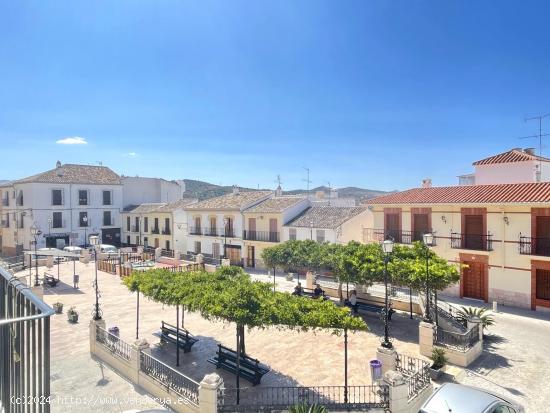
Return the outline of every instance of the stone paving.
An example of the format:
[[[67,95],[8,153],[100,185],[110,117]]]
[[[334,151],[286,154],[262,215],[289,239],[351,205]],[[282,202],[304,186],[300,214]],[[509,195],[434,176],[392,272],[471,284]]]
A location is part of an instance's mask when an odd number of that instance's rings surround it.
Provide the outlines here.
[[[80,288],[76,291],[72,286],[73,263],[61,263],[60,274],[61,282],[56,288],[45,288],[44,301],[49,304],[59,301],[64,304],[64,314],[53,316],[51,336],[51,356],[52,392],[54,397],[53,412],[77,411],[92,412],[100,408],[106,412],[120,412],[137,408],[159,408],[158,404],[98,360],[93,360],[89,353],[89,325],[95,297],[93,288],[94,266],[93,262],[88,265],[77,263],[77,271],[80,275]],[[264,377],[261,386],[303,385],[342,385],[344,381],[343,338],[327,332],[301,333],[271,329],[246,331],[247,353],[269,365],[273,370]],[[190,354],[181,354],[180,371],[199,382],[205,374],[215,371],[215,367],[205,361],[216,353],[217,343],[235,348],[235,325],[205,321],[200,315],[185,312],[184,326],[200,339]],[[100,303],[107,326],[119,326],[121,338],[131,343],[136,339],[136,294],[130,292],[122,285],[118,276],[98,271],[98,282],[101,293]],[[348,377],[350,385],[370,384],[368,361],[374,358],[384,328],[377,315],[369,314],[364,318],[372,331],[349,335]],[[141,298],[140,303],[140,338],[145,338],[152,346],[152,354],[174,367],[176,359],[174,346],[169,344],[159,348],[158,339],[151,334],[159,330],[161,319],[174,324],[176,320],[176,309]],[[392,325],[395,347],[402,353],[418,357],[418,319],[410,320],[408,314],[394,314]],[[65,312],[70,306],[75,306],[80,315],[79,324],[68,324]],[[81,401],[85,398],[103,397],[95,406],[75,404],[78,397]],[[293,285],[281,276],[277,278],[278,289],[291,289]],[[220,370],[227,387],[233,387],[235,376]],[[266,280],[266,276],[254,275],[254,277]],[[241,380],[242,386],[250,386],[248,382]],[[28,275],[28,270],[16,275]],[[126,402],[128,397],[135,405]],[[46,268],[39,268],[40,275]],[[119,405],[114,403],[118,397]]]

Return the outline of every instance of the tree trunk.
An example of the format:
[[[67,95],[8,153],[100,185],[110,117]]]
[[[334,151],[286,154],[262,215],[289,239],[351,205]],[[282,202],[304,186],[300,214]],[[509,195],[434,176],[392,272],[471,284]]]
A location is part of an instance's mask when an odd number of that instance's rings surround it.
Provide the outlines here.
[[[239,346],[240,348],[236,350],[243,356],[246,354],[245,345],[245,327],[242,325],[237,325],[237,330],[240,338],[239,341],[240,342]]]
[[[340,302],[341,304],[343,301],[343,299],[342,282],[339,282],[338,287],[338,294]]]

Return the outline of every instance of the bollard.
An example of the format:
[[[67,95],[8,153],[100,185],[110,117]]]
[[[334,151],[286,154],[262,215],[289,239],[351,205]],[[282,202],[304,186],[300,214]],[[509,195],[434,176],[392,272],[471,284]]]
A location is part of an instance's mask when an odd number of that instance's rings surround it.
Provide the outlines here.
[[[498,306],[497,301],[493,301],[492,305],[493,307],[493,312],[496,312],[494,313],[498,312]]]

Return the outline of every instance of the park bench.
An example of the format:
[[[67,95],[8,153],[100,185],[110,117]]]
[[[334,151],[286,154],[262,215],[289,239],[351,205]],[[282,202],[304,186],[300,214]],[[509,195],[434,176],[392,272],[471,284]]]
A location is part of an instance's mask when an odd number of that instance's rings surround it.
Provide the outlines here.
[[[51,287],[56,287],[56,286],[59,281],[54,277],[50,274],[46,273],[44,275],[44,283],[50,286]]]
[[[198,339],[191,334],[186,329],[182,328],[177,329],[177,327],[163,321],[161,323],[161,331],[159,332],[153,333],[153,335],[160,338],[161,343],[168,342],[172,343],[177,345],[179,340],[179,347],[183,349],[184,353],[190,352],[192,347],[198,340]]]
[[[306,296],[315,299],[321,298],[324,300],[328,300],[328,297],[326,297],[325,292],[323,289],[321,295],[315,295],[314,290],[315,289],[306,288],[302,288],[302,296]]]
[[[358,310],[362,310],[368,312],[375,312],[373,313],[383,314],[385,311],[385,307],[371,303],[361,299],[357,298],[357,304]],[[388,320],[391,321],[392,315],[395,311],[390,307],[388,315]],[[350,307],[351,307],[350,301],[346,300],[344,304]]]
[[[250,382],[254,385],[260,384],[261,378],[270,371],[269,367],[261,363],[257,360],[245,355],[239,357],[239,366],[238,373],[240,377],[242,377]],[[216,368],[222,368],[234,374],[237,374],[237,352],[218,343],[218,349],[216,356],[207,360],[210,363],[216,365]]]

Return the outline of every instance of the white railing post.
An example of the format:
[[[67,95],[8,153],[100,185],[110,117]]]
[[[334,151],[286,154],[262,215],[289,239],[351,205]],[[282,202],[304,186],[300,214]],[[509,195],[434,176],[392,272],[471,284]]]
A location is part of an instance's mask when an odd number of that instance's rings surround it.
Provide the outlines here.
[[[476,317],[473,317],[468,319],[467,323],[467,327],[468,331],[469,331],[477,325],[479,334],[479,340],[483,342],[483,330],[480,318]]]
[[[216,373],[212,373],[206,375],[200,383],[199,390],[199,413],[217,413],[218,401],[218,393],[219,389],[223,386],[223,381],[221,377]]]
[[[408,385],[401,373],[394,371],[389,371],[384,376],[384,381],[389,387],[389,404],[390,402],[389,410],[393,413],[409,413],[408,398]]]
[[[378,347],[376,355],[377,359],[382,362],[382,375],[385,375],[388,371],[395,370],[396,366],[396,362],[397,354],[396,350],[393,348],[389,349],[382,347]]]
[[[92,320],[94,319],[90,320],[89,329],[90,351],[92,354],[96,354],[96,344],[97,346],[96,331],[97,327],[99,327],[105,330],[106,324],[104,320],[103,319],[97,320]]]
[[[139,374],[141,362],[141,351],[149,353],[150,347],[149,343],[144,339],[139,339],[134,342],[131,346],[131,355],[130,357],[132,380],[134,383],[139,384]]]
[[[431,357],[434,344],[434,325],[427,322],[421,321],[419,325],[419,340],[420,354],[424,356]]]

